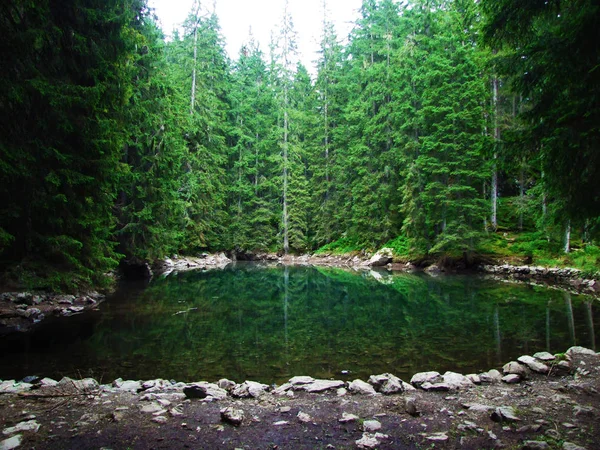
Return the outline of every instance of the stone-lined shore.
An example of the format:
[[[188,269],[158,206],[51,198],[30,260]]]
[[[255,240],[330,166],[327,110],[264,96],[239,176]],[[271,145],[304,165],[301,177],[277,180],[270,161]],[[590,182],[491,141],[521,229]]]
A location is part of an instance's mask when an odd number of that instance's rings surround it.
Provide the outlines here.
[[[496,369],[477,374],[425,372],[415,374],[408,383],[391,374],[374,375],[366,381],[317,380],[307,376],[297,376],[278,387],[251,381],[238,383],[225,379],[213,383],[204,381],[189,383],[160,380],[116,380],[107,385],[90,378],[75,380],[66,377],[59,381],[47,378],[22,381],[8,380],[0,383],[0,450],[19,448],[53,449],[180,448],[232,449],[339,448],[502,448],[588,450],[598,448],[600,437],[598,422],[600,402],[600,353],[581,347],[572,347],[564,354],[552,355],[546,352],[523,356]]]
[[[93,291],[77,295],[67,295],[21,292],[10,292],[0,293],[0,336],[13,332],[28,332],[41,321],[50,317],[65,317],[79,314],[88,309],[94,309],[105,300],[106,295]]]

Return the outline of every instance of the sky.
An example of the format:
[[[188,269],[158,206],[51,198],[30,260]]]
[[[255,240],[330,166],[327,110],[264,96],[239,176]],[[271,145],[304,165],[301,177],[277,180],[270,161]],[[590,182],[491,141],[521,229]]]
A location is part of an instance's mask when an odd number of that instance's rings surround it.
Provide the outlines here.
[[[261,45],[263,52],[267,55],[272,30],[277,36],[283,14],[285,0],[200,0],[203,8],[212,11],[214,4],[226,45],[227,52],[232,59],[236,59],[242,46],[248,39],[250,27],[255,38]],[[322,32],[323,10],[323,0],[288,0],[290,10],[297,35],[298,50],[300,59],[310,72],[314,73],[313,62],[318,58],[317,51]],[[149,6],[154,8],[164,31],[167,36],[171,34],[173,28],[182,23],[192,9],[193,0],[149,0]],[[327,0],[328,16],[335,26],[338,37],[342,40],[346,38],[352,27],[352,23],[358,18],[358,11],[362,2],[361,0]]]

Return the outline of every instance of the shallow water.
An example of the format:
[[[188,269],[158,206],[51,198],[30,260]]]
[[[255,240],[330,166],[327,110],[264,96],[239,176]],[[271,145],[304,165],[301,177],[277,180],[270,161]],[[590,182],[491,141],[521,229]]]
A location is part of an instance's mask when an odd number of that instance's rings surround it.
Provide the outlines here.
[[[593,330],[600,322],[600,305],[597,300],[545,288],[489,281],[476,276],[431,276],[307,267],[262,268],[248,263],[223,270],[188,272],[156,280],[148,285],[125,284],[96,311],[43,324],[35,333],[0,340],[0,379],[21,378],[25,375],[94,377],[99,380],[164,378],[182,381],[215,380],[224,377],[240,382],[247,379],[269,383],[285,381],[294,375],[345,379],[366,378],[371,374],[391,372],[406,380],[417,371],[431,370],[470,373],[497,367],[521,355],[546,350],[554,353],[564,351],[573,344],[596,349],[599,343]]]

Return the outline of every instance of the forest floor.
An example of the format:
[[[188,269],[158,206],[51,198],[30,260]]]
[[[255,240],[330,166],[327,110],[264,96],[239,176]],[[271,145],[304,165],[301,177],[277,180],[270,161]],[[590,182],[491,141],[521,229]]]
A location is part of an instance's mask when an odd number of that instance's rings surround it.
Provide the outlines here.
[[[38,449],[136,449],[186,448],[201,449],[318,449],[370,448],[391,449],[479,449],[496,448],[519,449],[597,449],[600,445],[600,354],[569,351],[567,355],[571,370],[563,375],[542,375],[529,371],[525,379],[515,385],[499,381],[443,391],[408,390],[392,395],[368,395],[332,390],[321,393],[292,390],[293,394],[269,391],[252,398],[186,398],[182,387],[172,390],[150,389],[139,392],[94,384],[66,381],[74,388],[45,387],[0,395],[0,449],[21,448]],[[221,410],[228,407],[243,412],[243,421],[237,426],[222,418]]]

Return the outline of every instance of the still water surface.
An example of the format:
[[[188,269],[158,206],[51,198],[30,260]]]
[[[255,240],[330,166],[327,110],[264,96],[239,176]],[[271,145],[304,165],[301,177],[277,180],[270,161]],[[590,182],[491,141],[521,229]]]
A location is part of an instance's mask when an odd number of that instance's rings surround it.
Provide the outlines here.
[[[391,372],[407,380],[415,372],[429,370],[451,370],[466,373],[488,370],[519,356],[540,351],[561,352],[574,344],[596,349],[598,342],[594,329],[600,322],[600,306],[596,300],[545,288],[490,281],[474,276],[442,276],[357,272],[326,268],[302,267],[261,268],[250,264],[239,264],[224,270],[183,273],[156,280],[148,285],[125,284],[96,311],[44,324],[32,335],[10,337],[0,341],[0,379],[21,378],[27,375],[92,377],[107,382],[119,377],[126,379],[175,379],[179,381],[215,380],[226,377],[239,382],[248,379],[269,383],[285,381],[294,375],[309,375],[320,378],[365,379],[371,374]]]

